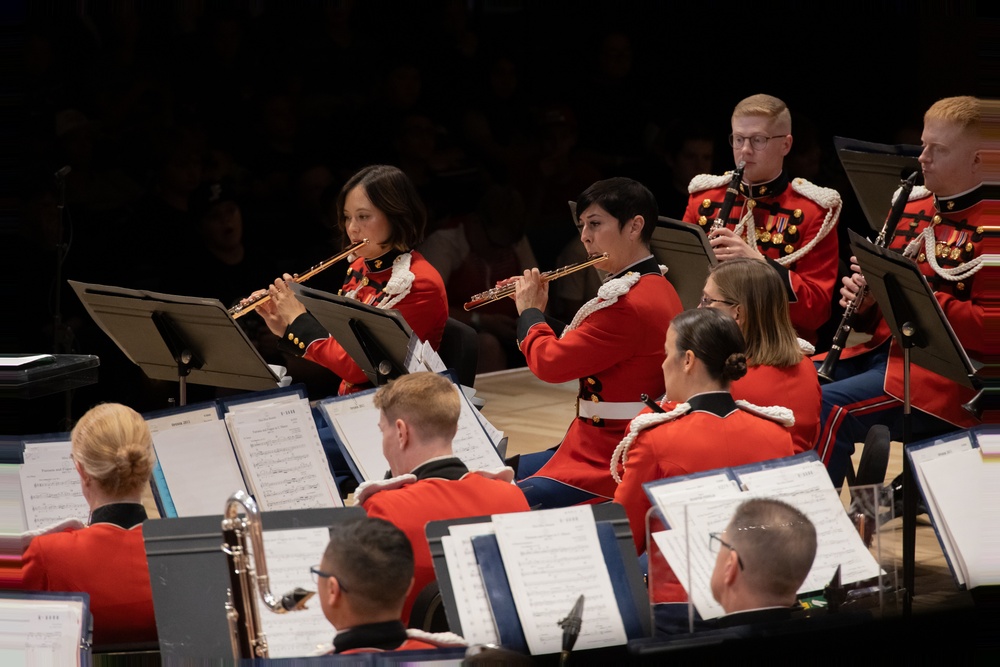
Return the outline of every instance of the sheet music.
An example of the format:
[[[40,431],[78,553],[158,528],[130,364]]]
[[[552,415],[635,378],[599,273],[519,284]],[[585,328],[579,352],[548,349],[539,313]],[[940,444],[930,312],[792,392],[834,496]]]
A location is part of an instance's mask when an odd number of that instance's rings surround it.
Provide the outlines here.
[[[227,404],[227,414],[281,405],[295,404],[303,400],[297,393],[292,393],[272,395],[266,397],[259,400],[252,401],[231,403]]]
[[[921,464],[924,474],[926,495],[932,495],[937,508],[936,523],[939,533],[947,532],[952,553],[948,554],[958,581],[969,588],[1000,583],[1000,545],[996,526],[1000,517],[1000,505],[997,501],[997,490],[1000,486],[1000,464],[984,462],[980,450],[970,449],[948,456],[936,457]]]
[[[185,517],[221,514],[230,495],[238,490],[246,491],[246,485],[240,472],[226,426],[222,420],[215,420],[188,424],[159,431],[153,434],[154,448],[178,516]]]
[[[442,544],[455,599],[463,636],[471,644],[500,644],[499,637],[480,570],[479,570],[471,540],[473,536],[493,534],[495,529],[490,521],[481,523],[453,525],[449,527],[449,535],[442,536]]]
[[[90,512],[89,506],[81,491],[80,478],[70,457],[70,442],[54,443],[26,448],[26,453],[30,450],[41,456],[29,459],[20,467],[19,476],[22,499],[27,530],[38,530],[68,518],[86,520]]]
[[[493,471],[505,465],[495,448],[495,443],[491,441],[480,420],[477,416],[478,412],[466,398],[459,385],[454,385],[455,389],[459,396],[461,408],[457,432],[452,444],[454,455],[462,460],[470,470],[482,470]]]
[[[329,467],[308,403],[305,399],[297,399],[295,403],[281,402],[250,410],[241,410],[228,413],[226,417],[242,465],[262,511],[325,507],[342,507],[343,503]]]
[[[67,434],[66,438],[62,440],[52,440],[38,441],[22,440],[24,446],[23,459],[26,462],[30,461],[51,460],[61,460],[70,457],[72,449],[71,441]]]
[[[684,505],[688,503],[716,501],[728,497],[738,496],[741,492],[738,483],[731,479],[723,471],[715,474],[657,484],[645,484],[644,488],[654,504],[663,516],[669,526],[684,526]]]
[[[81,641],[83,634],[84,613],[83,602],[79,600],[0,599],[0,663],[7,665],[80,665]]]
[[[320,562],[329,540],[329,530],[325,528],[300,528],[284,530],[263,530],[265,557],[270,578],[270,591],[278,598],[297,587],[315,591],[317,587],[311,581],[310,568]],[[319,601],[315,596],[308,601],[305,610],[280,614],[270,611],[255,592],[254,597],[257,602],[262,629],[267,637],[270,658],[309,656],[321,645],[330,643],[336,631],[323,614]]]
[[[146,422],[152,434],[155,434],[169,429],[192,424],[203,423],[215,421],[219,421],[217,409],[214,404],[199,409],[186,411],[152,418],[146,418]]]
[[[928,484],[923,471],[924,465],[933,460],[972,449],[972,442],[968,436],[962,438],[948,439],[923,447],[915,449],[909,449],[907,453],[911,458],[914,474],[919,482],[919,488],[924,489],[924,499],[931,517],[939,516],[940,512],[933,494],[928,492]],[[943,544],[943,550],[949,555],[954,555],[956,548],[947,532],[938,530],[938,535]],[[964,584],[964,578],[955,569],[960,584]]]
[[[366,410],[354,410],[336,417],[332,423],[364,481],[383,479],[390,467],[382,452],[382,435],[378,427],[379,411],[373,407]]]
[[[582,626],[575,648],[579,650],[625,644],[627,637],[598,537],[592,510],[587,506],[497,515],[492,517],[500,550],[524,634],[532,654],[547,654],[561,651],[562,629],[557,622],[567,616],[580,594],[585,594]]]
[[[738,474],[746,491],[712,497],[710,481],[700,477],[686,488],[676,489],[668,499],[661,490],[681,483],[652,486],[651,493],[661,493],[663,500],[658,499],[658,506],[665,505],[672,530],[654,533],[653,538],[703,618],[715,618],[725,612],[711,596],[710,581],[715,559],[709,548],[708,535],[725,529],[739,504],[750,498],[762,497],[779,499],[797,508],[811,520],[817,531],[817,550],[812,569],[800,588],[799,594],[823,589],[840,565],[843,584],[877,577],[882,569],[865,546],[846,512],[824,466],[816,459],[792,465],[742,472]],[[685,490],[697,494],[689,498],[684,495]]]

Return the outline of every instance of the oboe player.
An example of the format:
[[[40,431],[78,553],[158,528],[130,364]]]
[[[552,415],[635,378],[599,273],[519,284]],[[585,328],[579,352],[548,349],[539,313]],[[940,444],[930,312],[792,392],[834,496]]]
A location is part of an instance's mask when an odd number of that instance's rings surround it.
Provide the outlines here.
[[[629,422],[644,406],[639,396],[643,393],[656,397],[664,394],[663,377],[659,369],[664,357],[662,342],[671,319],[683,309],[679,298],[648,249],[659,210],[653,196],[642,184],[623,177],[594,182],[577,200],[578,226],[581,241],[589,254],[608,253],[608,258],[600,266],[611,275],[594,298],[581,308],[568,326],[548,321],[543,313],[549,292],[537,269],[530,270],[517,280],[515,300],[518,312],[518,342],[531,371],[542,380],[557,383],[579,378],[578,412],[557,449],[521,456],[518,482],[532,507],[557,507],[611,500],[615,490],[608,463]]]
[[[968,353],[975,358],[988,355],[986,303],[998,295],[978,273],[988,227],[1000,223],[996,211],[997,187],[983,185],[982,101],[968,96],[940,99],[925,113],[920,161],[926,185],[914,187],[888,247],[910,255],[927,278],[949,322]],[[902,430],[903,365],[901,352],[891,335],[872,296],[863,299],[853,320],[856,329],[873,334],[871,340],[843,351],[832,382],[823,387],[822,425],[818,449],[836,486],[841,486],[856,442],[863,440],[869,426],[878,423],[889,425],[894,439],[900,439]],[[978,424],[978,420],[961,407],[974,393],[921,367],[911,366],[912,437],[921,438]],[[866,280],[852,257],[853,275],[843,280],[841,304],[845,306],[857,296]]]

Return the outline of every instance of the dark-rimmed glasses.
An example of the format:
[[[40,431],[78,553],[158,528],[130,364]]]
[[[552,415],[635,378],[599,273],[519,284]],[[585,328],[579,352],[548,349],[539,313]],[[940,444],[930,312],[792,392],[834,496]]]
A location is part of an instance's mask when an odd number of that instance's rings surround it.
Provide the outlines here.
[[[739,305],[735,302],[722,299],[714,299],[707,296],[703,295],[699,301],[699,307],[708,308],[714,303],[720,303],[731,306],[735,306]]]
[[[348,592],[346,588],[344,587],[341,579],[332,573],[325,572],[319,569],[318,565],[310,568],[310,572],[312,576],[313,583],[318,585],[319,579],[322,578],[336,578],[340,589],[343,592]]]
[[[749,140],[751,145],[754,150],[763,150],[767,145],[770,139],[776,138],[780,138],[788,136],[787,134],[773,135],[755,135],[748,137],[736,134],[730,134],[728,138],[730,146],[735,149],[741,149],[746,141]]]
[[[739,566],[741,571],[745,569],[738,551],[730,544],[720,538],[721,533],[717,532],[711,532],[709,535],[709,546],[710,550],[713,554],[717,554],[719,552],[720,546],[725,547],[736,554]]]

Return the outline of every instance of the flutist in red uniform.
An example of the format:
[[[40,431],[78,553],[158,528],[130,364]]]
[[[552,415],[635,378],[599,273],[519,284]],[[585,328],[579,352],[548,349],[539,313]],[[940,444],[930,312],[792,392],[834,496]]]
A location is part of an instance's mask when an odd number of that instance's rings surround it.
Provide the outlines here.
[[[581,194],[576,204],[581,239],[589,254],[607,253],[609,258],[597,266],[611,274],[594,299],[585,304],[567,327],[547,320],[543,312],[547,303],[547,287],[536,268],[517,280],[518,341],[530,369],[541,380],[556,383],[579,379],[578,413],[557,449],[521,456],[518,474],[519,484],[532,507],[555,507],[605,501],[613,498],[615,486],[607,464],[630,419],[642,409],[641,394],[656,396],[663,394],[663,379],[659,367],[663,360],[663,340],[670,321],[683,309],[679,297],[652,256],[648,246],[659,210],[649,189],[631,179],[614,178],[595,183]]]
[[[1000,353],[995,336],[990,343],[986,305],[997,300],[997,286],[987,283],[982,254],[990,238],[989,228],[1000,224],[997,186],[983,184],[982,101],[970,96],[940,99],[925,113],[920,160],[926,187],[914,187],[889,246],[912,257],[931,285],[946,317],[969,356],[980,359]],[[855,329],[875,333],[869,342],[844,350],[831,384],[823,386],[822,428],[818,447],[835,485],[841,486],[856,442],[863,440],[871,424],[888,424],[895,439],[902,438],[903,363],[901,349],[890,338],[890,333],[870,292],[858,307],[854,322]],[[962,407],[975,393],[919,366],[911,365],[911,394],[913,438],[920,438],[978,424],[978,419]],[[841,305],[851,302],[866,283],[858,265],[853,265],[854,274],[843,281]]]

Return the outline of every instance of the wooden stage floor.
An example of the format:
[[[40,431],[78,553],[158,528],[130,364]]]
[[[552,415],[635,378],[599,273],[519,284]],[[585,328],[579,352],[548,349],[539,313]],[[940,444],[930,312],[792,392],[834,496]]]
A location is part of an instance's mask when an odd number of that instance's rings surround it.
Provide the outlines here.
[[[476,380],[477,395],[486,401],[482,411],[489,421],[508,436],[508,455],[541,451],[559,443],[575,413],[576,381],[560,384],[550,384],[540,381],[525,368],[480,375]],[[941,610],[972,605],[972,600],[968,593],[957,588],[927,515],[920,515],[917,520],[915,555],[916,561],[913,608],[914,612]],[[894,531],[882,541],[883,549],[897,554],[899,577],[902,586],[902,561],[901,550],[902,518],[895,518],[885,526]],[[885,481],[889,482],[902,471],[902,446],[895,442],[891,452]],[[859,442],[855,458],[855,466],[864,445]]]

